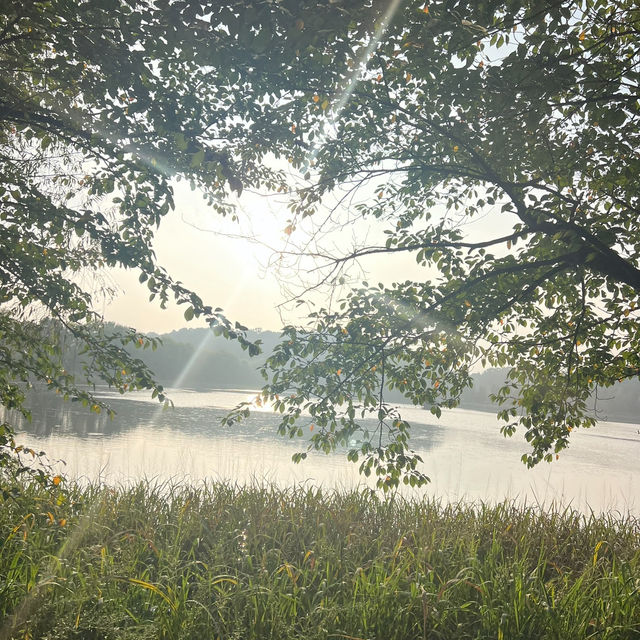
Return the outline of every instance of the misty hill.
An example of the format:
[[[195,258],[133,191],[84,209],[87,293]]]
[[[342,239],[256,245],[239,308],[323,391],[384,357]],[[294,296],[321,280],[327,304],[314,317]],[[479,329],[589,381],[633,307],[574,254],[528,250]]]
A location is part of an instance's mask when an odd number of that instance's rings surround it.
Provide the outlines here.
[[[279,333],[264,331],[248,331],[248,338],[253,341],[262,340],[263,353],[259,356],[251,358],[237,343],[215,335],[208,328],[201,329],[182,329],[160,335],[163,344],[155,351],[135,352],[135,356],[141,358],[154,372],[161,383],[167,386],[206,390],[216,388],[256,388],[262,386],[263,380],[258,370],[279,339]]]
[[[255,389],[261,387],[264,382],[258,369],[280,339],[280,334],[272,331],[250,330],[247,337],[252,340],[262,340],[263,354],[252,359],[236,342],[216,336],[207,328],[189,329],[185,328],[159,336],[164,344],[155,351],[134,352],[136,356],[141,358],[151,367],[160,382],[166,386],[206,390],[217,388],[238,388]],[[640,381],[628,380],[617,384],[612,388],[599,391],[596,405],[598,418],[620,421],[640,422]],[[474,385],[462,394],[460,407],[494,412],[496,407],[489,397],[505,384],[508,369],[489,369],[473,375]],[[395,389],[387,395],[391,402],[407,402],[406,398]]]

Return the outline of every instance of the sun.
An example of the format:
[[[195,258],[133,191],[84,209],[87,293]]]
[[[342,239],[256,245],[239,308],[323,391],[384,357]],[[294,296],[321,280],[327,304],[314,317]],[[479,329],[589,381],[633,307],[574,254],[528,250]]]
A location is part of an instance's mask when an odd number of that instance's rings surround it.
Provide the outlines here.
[[[239,206],[235,237],[245,245],[243,249],[259,269],[267,269],[272,266],[281,252],[285,250],[289,242],[292,229],[289,212],[281,200],[277,201],[268,196],[248,194],[242,198],[242,202]]]

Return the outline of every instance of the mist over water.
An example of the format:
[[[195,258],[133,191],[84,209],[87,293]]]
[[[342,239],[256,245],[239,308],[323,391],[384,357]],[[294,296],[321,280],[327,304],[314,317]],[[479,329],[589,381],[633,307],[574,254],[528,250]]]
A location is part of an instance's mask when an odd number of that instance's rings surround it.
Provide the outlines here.
[[[161,482],[171,480],[196,482],[222,480],[240,483],[267,482],[285,486],[301,483],[341,488],[373,485],[358,474],[358,466],[348,462],[344,448],[328,455],[314,451],[301,465],[290,461],[294,452],[305,450],[304,438],[291,439],[277,435],[278,416],[266,410],[257,410],[242,424],[224,428],[219,422],[226,412],[240,402],[254,398],[255,391],[221,390],[206,392],[171,390],[174,408],[163,410],[145,394],[121,395],[103,392],[118,414],[114,420],[70,403],[62,403],[45,395],[34,410],[32,423],[22,422],[17,442],[46,452],[57,468],[73,478],[127,484],[145,478]],[[404,405],[401,413],[412,425],[411,447],[423,457],[422,470],[432,478],[431,484],[421,489],[400,488],[403,494],[416,497],[428,496],[450,501],[465,500],[495,502],[509,498],[530,504],[571,506],[585,512],[613,511],[640,514],[640,435],[637,425],[603,422],[592,430],[573,432],[570,448],[560,454],[560,459],[551,464],[542,463],[530,471],[519,460],[528,447],[522,436],[503,438],[494,414],[460,409],[445,411],[439,420],[423,409]]]

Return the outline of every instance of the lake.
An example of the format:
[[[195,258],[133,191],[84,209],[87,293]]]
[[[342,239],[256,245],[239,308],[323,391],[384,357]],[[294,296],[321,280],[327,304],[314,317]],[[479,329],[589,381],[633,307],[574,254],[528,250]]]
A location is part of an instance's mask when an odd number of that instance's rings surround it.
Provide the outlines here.
[[[254,397],[256,392],[239,390],[217,390],[206,392],[170,390],[175,407],[163,410],[145,394],[134,393],[123,396],[105,390],[98,395],[110,401],[117,414],[114,420],[44,394],[42,403],[34,410],[32,423],[22,423],[17,442],[47,453],[57,469],[74,478],[124,484],[144,478],[159,481],[185,481],[222,480],[241,483],[268,482],[286,486],[304,482],[325,487],[350,488],[365,483],[354,464],[348,462],[344,450],[327,455],[315,452],[299,465],[290,460],[294,452],[304,450],[304,441],[281,437],[276,432],[277,416],[265,410],[257,410],[240,426],[222,427],[219,419],[237,403]],[[402,416],[412,424],[411,445],[423,457],[422,469],[433,481],[422,489],[400,488],[406,495],[438,497],[448,501],[463,499],[493,502],[508,499],[539,505],[567,505],[585,512],[592,510],[640,514],[640,434],[636,425],[602,421],[595,429],[573,432],[570,448],[560,454],[560,460],[528,470],[519,459],[528,447],[522,436],[503,438],[495,414],[461,409],[445,411],[439,420],[421,408],[401,405]]]

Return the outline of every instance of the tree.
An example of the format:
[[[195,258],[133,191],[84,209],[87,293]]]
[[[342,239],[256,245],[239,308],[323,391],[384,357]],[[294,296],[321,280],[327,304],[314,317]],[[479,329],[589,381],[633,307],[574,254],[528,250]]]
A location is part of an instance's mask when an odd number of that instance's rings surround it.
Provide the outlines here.
[[[284,340],[266,365],[264,394],[283,415],[281,432],[293,434],[313,424],[312,447],[328,450],[360,433],[361,446],[350,451],[351,460],[363,456],[363,472],[377,474],[381,486],[425,481],[408,446],[409,425],[384,400],[391,386],[435,412],[455,405],[475,362],[512,366],[510,382],[496,396],[506,435],[521,425],[533,449],[524,460],[531,465],[565,447],[572,428],[594,424],[585,404],[592,388],[638,374],[637,294],[640,281],[638,266],[638,10],[631,0],[466,2],[462,0],[359,2],[351,0],[234,2],[91,0],[74,4],[55,0],[29,3],[4,2],[0,28],[0,129],[3,329],[2,403],[23,406],[21,379],[39,379],[71,397],[100,406],[73,378],[58,370],[60,343],[50,327],[61,327],[87,350],[87,378],[104,379],[120,388],[146,387],[163,397],[147,369],[126,355],[122,342],[146,343],[140,334],[107,336],[78,274],[112,264],[136,269],[163,306],[172,295],[187,311],[253,351],[242,331],[157,266],[151,245],[154,229],[173,206],[173,180],[188,179],[219,215],[234,215],[228,196],[245,188],[287,191],[283,160],[308,181],[292,195],[290,233],[341,188],[375,196],[361,198],[357,214],[389,225],[386,244],[356,247],[346,255],[316,255],[327,260],[326,282],[339,278],[342,266],[363,255],[409,254],[427,269],[423,280],[351,290],[338,308],[316,311],[306,329],[286,328]],[[463,224],[490,211],[504,226],[490,239],[468,237]],[[26,312],[55,319],[55,323],[24,323]]]
[[[311,43],[291,65],[271,76],[282,106],[276,115],[295,132],[289,161],[312,181],[296,192],[290,230],[315,213],[328,196],[360,198],[357,215],[387,223],[387,239],[379,245],[356,246],[344,255],[319,251],[315,256],[326,263],[325,282],[337,281],[348,262],[367,255],[411,254],[425,269],[424,280],[355,288],[337,306],[314,312],[307,329],[285,328],[285,339],[267,363],[264,394],[283,415],[280,431],[294,435],[304,427],[314,428],[310,447],[328,450],[358,434],[362,445],[351,449],[350,459],[363,458],[361,470],[376,475],[381,486],[427,481],[408,447],[409,426],[385,400],[386,388],[400,388],[409,399],[439,415],[442,407],[455,407],[475,365],[511,366],[508,381],[494,397],[506,436],[521,428],[532,449],[522,457],[528,466],[553,458],[567,446],[572,429],[594,425],[596,418],[588,403],[594,389],[640,375],[638,303],[640,288],[640,194],[637,179],[640,167],[640,11],[636,3],[624,0],[529,1],[476,2],[437,0],[433,2],[377,3],[364,19],[345,10],[347,33],[339,38],[348,48]],[[489,213],[496,222],[491,235],[479,239],[468,232],[467,223]]]
[[[126,346],[153,347],[157,343],[132,329],[125,333],[106,330],[100,314],[94,310],[93,296],[108,293],[103,285],[84,284],[108,265],[138,270],[150,293],[163,307],[171,297],[186,307],[185,318],[202,317],[217,332],[239,340],[252,354],[259,350],[244,337],[244,331],[175,280],[157,262],[151,245],[155,228],[174,205],[174,180],[187,179],[219,215],[233,215],[233,207],[227,203],[229,189],[240,193],[245,183],[273,188],[282,184],[278,173],[255,161],[257,150],[248,151],[243,121],[260,106],[246,103],[238,69],[247,74],[246,52],[230,46],[239,37],[233,26],[236,14],[225,4],[213,9],[198,2],[50,1],[21,2],[5,0],[0,15],[0,275],[0,403],[28,414],[24,391],[35,381],[68,398],[85,403],[95,411],[109,409],[91,392],[95,381],[104,381],[122,391],[146,387],[163,402],[165,394],[142,361],[127,354]],[[63,353],[70,343],[83,355],[84,374],[77,377],[63,367]],[[16,450],[11,425],[5,422],[0,430],[1,464],[6,464]],[[244,3],[240,15],[255,9],[250,3]],[[250,44],[259,53],[266,43]]]
[[[79,401],[98,412],[110,408],[92,394],[95,382],[105,382],[122,391],[144,388],[164,402],[165,393],[141,359],[131,357],[127,347],[155,347],[158,342],[135,331],[112,331],[103,321],[93,298],[111,293],[99,278],[104,267],[119,266],[136,271],[163,308],[170,298],[185,306],[186,321],[199,316],[218,334],[237,341],[253,356],[260,348],[245,337],[245,327],[227,320],[220,309],[210,307],[157,264],[151,244],[156,227],[174,207],[174,183],[185,179],[216,215],[235,216],[231,193],[241,194],[246,184],[256,189],[285,190],[285,174],[264,161],[265,155],[286,156],[291,132],[274,120],[267,70],[294,59],[303,30],[294,0],[274,4],[269,0],[211,3],[193,0],[82,0],[71,4],[65,0],[2,1],[0,20],[0,305],[0,401],[4,407],[28,413],[25,391],[33,383],[43,384],[68,399]],[[322,40],[328,30],[345,31],[343,8],[328,3],[314,11],[316,25],[323,27],[314,40]],[[0,425],[0,467],[7,466],[17,451],[9,421]],[[82,374],[65,369],[63,353],[73,347],[81,356]],[[22,472],[27,468],[20,463],[12,469]],[[355,1],[342,4],[354,9]]]

